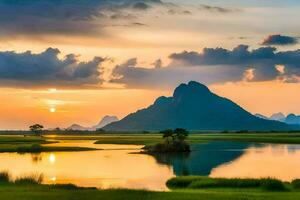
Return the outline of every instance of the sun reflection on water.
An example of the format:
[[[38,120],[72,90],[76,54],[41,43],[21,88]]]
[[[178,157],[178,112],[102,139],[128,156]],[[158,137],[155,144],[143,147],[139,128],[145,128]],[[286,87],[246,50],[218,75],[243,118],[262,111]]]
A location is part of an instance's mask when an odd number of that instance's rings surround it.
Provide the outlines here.
[[[51,153],[49,157],[49,161],[52,165],[53,164],[56,162],[56,158],[55,154]]]

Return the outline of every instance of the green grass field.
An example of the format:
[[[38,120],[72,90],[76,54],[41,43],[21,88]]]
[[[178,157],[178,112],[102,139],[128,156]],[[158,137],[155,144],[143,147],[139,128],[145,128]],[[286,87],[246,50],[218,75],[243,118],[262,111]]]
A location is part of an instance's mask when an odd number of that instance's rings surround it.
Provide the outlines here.
[[[298,191],[270,192],[257,189],[234,189],[222,188],[214,189],[192,190],[188,189],[171,191],[172,192],[155,192],[139,190],[114,189],[106,190],[84,189],[62,186],[52,186],[33,184],[0,184],[0,199],[15,200],[55,200],[59,199],[64,200],[87,200],[85,199],[94,200],[122,200],[126,199],[135,200],[193,200],[197,199],[206,200],[296,200],[300,199],[300,190]]]
[[[42,146],[46,144],[56,143],[44,137],[30,136],[23,137],[25,136],[19,136],[15,135],[13,136],[0,136],[0,152],[8,152],[29,153],[47,152],[60,151],[80,151],[97,150],[92,148],[78,147],[70,147]]]
[[[44,135],[44,137],[31,136],[29,135],[25,137],[16,135],[6,136],[0,136],[0,152],[30,152],[69,151],[79,151],[96,150],[91,148],[75,147],[54,147],[56,146],[46,147],[42,145],[46,144],[53,143],[53,139],[58,140],[96,140],[95,144],[123,144],[146,145],[158,143],[162,141],[162,137],[161,134],[138,134],[99,134],[95,135],[87,134],[89,135],[82,134],[74,135],[76,134],[68,135]],[[233,134],[229,133],[227,134],[190,134],[187,140],[190,144],[197,143],[202,143],[214,141],[234,141],[245,142],[268,143],[296,144],[300,144],[300,133],[237,133]],[[41,148],[33,148],[40,144]]]

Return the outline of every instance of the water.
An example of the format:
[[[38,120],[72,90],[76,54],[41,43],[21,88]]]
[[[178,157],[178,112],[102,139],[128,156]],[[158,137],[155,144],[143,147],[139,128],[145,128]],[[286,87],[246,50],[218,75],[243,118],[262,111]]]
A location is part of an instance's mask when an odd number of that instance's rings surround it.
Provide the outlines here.
[[[14,179],[19,176],[29,175],[33,173],[42,173],[44,176],[44,183],[50,184],[59,183],[72,183],[81,186],[87,187],[110,188],[125,188],[159,190],[167,190],[165,183],[168,179],[177,175],[204,175],[214,177],[250,177],[254,178],[267,177],[273,177],[286,181],[290,181],[296,178],[300,178],[300,145],[280,145],[258,144],[231,142],[215,142],[193,145],[191,154],[185,154],[161,155],[152,156],[143,154],[139,154],[141,145],[109,145],[93,144],[95,141],[63,141],[58,144],[52,144],[50,145],[92,147],[101,149],[103,150],[78,152],[58,152],[34,154],[0,153],[0,171],[6,170],[10,172]]]

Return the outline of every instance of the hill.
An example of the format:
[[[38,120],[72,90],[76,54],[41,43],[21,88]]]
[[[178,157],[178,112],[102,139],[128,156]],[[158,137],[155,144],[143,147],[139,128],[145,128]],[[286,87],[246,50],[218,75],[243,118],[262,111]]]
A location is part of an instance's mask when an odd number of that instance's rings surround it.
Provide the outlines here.
[[[194,81],[192,81],[187,84],[182,84],[175,89],[172,97],[160,97],[149,107],[130,114],[118,122],[114,122],[104,127],[105,130],[114,131],[140,131],[144,130],[151,131],[156,131],[165,129],[184,128],[188,130],[255,130],[259,131],[280,130],[289,130],[297,128],[278,121],[266,120],[255,116],[245,110],[235,103],[228,99],[219,96],[211,92],[206,86]]]

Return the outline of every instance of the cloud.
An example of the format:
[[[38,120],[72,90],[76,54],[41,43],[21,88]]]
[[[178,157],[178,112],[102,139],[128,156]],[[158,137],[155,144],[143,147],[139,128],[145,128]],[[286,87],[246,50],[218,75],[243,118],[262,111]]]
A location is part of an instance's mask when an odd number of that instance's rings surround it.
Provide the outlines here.
[[[212,6],[204,4],[201,4],[199,8],[201,10],[212,12],[217,13],[228,13],[237,12],[241,10],[239,9],[228,8],[216,6]]]
[[[1,28],[0,32],[0,36],[39,34],[99,34],[103,33],[103,27],[108,24],[109,20],[129,20],[137,18],[137,14],[140,14],[144,11],[149,9],[153,6],[156,6],[164,4],[159,0],[80,0],[76,1],[62,0],[45,0],[41,1],[37,0],[28,0],[24,1],[14,0],[0,0],[0,24]]]
[[[300,50],[278,52],[276,48],[270,47],[266,47],[250,50],[248,46],[244,45],[240,45],[232,50],[221,48],[204,48],[202,53],[191,51],[192,52],[184,51],[180,53],[172,53],[169,57],[172,61],[166,66],[162,66],[160,61],[158,67],[153,68],[139,67],[136,59],[132,59],[121,65],[116,66],[113,72],[113,77],[112,82],[125,84],[128,87],[167,87],[171,85],[175,85],[183,81],[196,80],[207,84],[244,81],[261,81],[280,80],[288,83],[300,81]]]
[[[262,43],[262,45],[294,45],[298,43],[298,39],[294,37],[288,36],[286,36],[278,34],[279,35],[270,35],[266,38],[264,40]]]
[[[29,87],[41,87],[70,88],[76,88],[91,87],[101,83],[103,81],[100,77],[101,73],[100,68],[101,68],[100,64],[106,60],[100,57],[95,57],[94,59],[87,62],[79,62],[76,55],[72,54],[67,55],[64,59],[59,59],[58,56],[60,52],[59,49],[49,48],[46,50],[38,54],[34,54],[29,51],[23,53],[7,52],[0,52],[0,86],[5,87],[14,87],[18,88]]]

